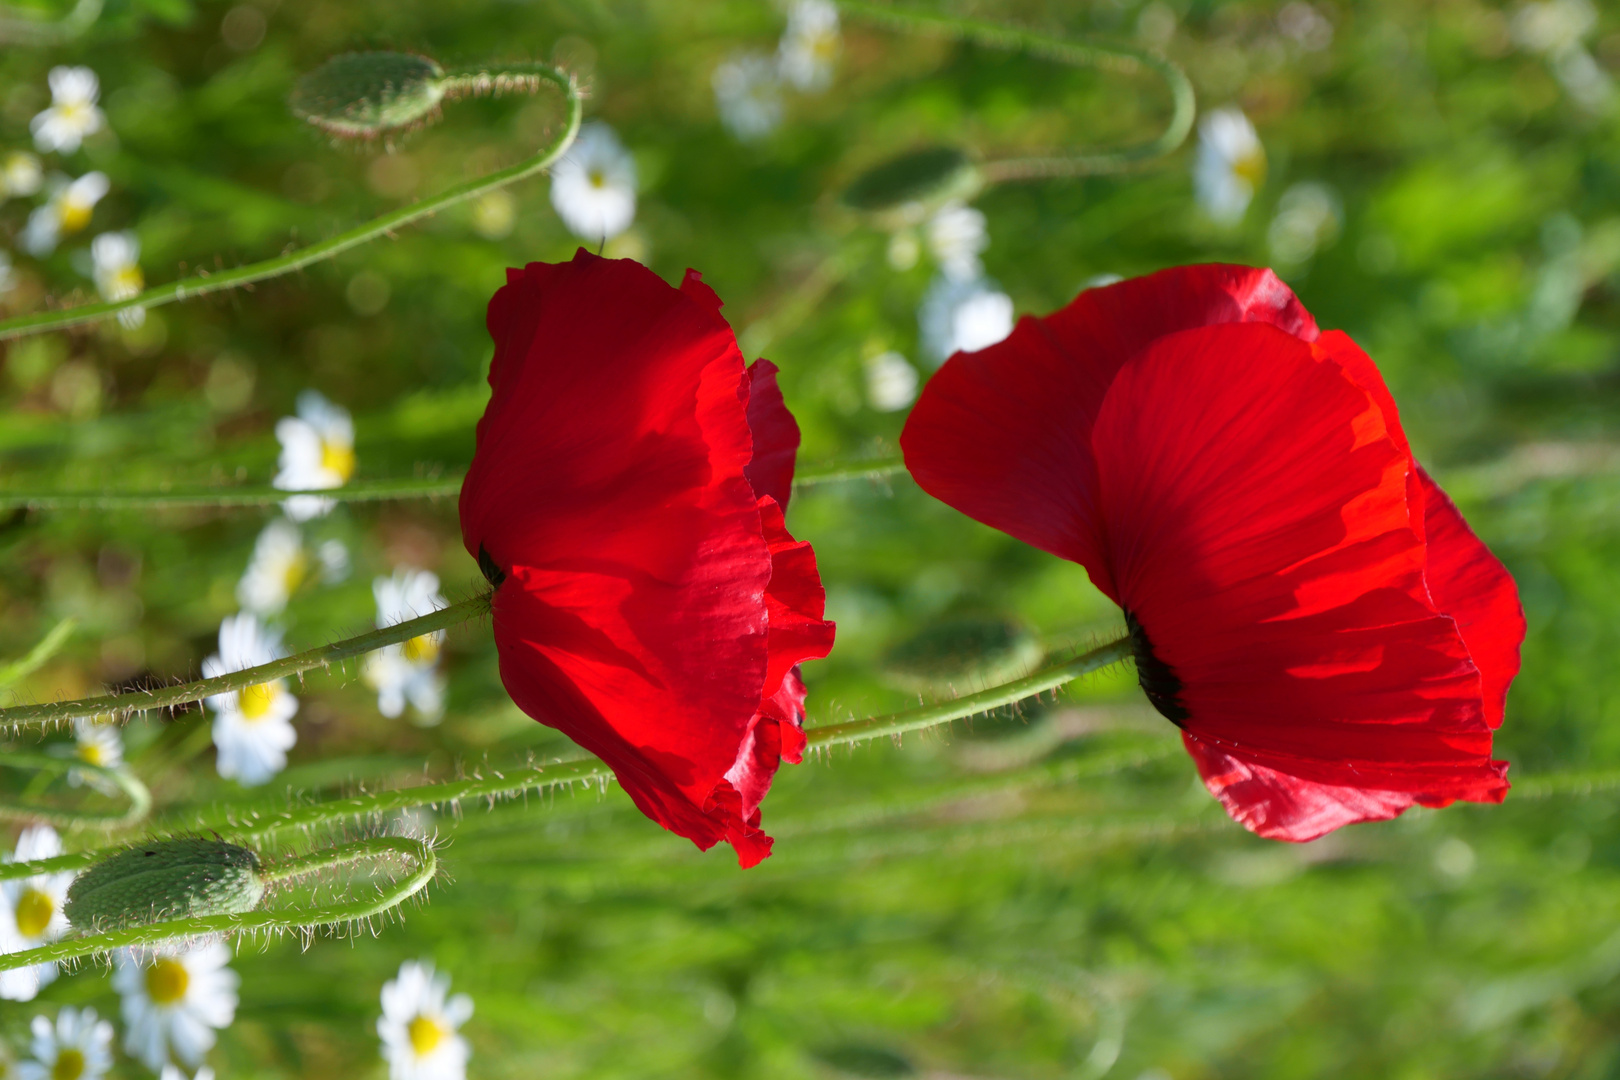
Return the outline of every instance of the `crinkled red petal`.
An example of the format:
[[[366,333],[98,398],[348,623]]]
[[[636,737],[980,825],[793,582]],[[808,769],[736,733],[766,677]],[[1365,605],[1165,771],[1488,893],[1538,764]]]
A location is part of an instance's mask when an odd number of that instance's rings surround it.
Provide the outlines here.
[[[785,512],[790,499],[797,452],[800,442],[800,432],[796,422],[786,406],[777,379],[778,368],[771,361],[759,359],[747,369],[750,379],[747,415],[753,438],[753,456],[745,472],[758,496],[771,498]]]
[[[1154,654],[1181,679],[1186,732],[1230,758],[1312,784],[1421,795],[1426,799],[1498,800],[1505,789],[1501,766],[1490,760],[1490,734],[1480,702],[1480,679],[1453,621],[1431,608],[1424,582],[1424,546],[1410,525],[1406,501],[1409,455],[1372,397],[1336,365],[1319,363],[1308,344],[1270,327],[1229,324],[1161,338],[1118,374],[1093,431],[1099,472],[1099,509],[1107,525],[1110,565],[1104,570],[1152,642]],[[1228,808],[1251,786],[1227,787]]]
[[[570,263],[513,270],[489,309],[497,351],[491,369],[492,401],[478,430],[478,450],[460,496],[464,543],[508,575],[494,597],[493,622],[503,680],[519,708],[564,732],[610,765],[633,800],[648,816],[704,847],[731,838],[745,862],[756,851],[737,794],[727,780],[760,710],[769,652],[767,591],[773,558],[746,469],[752,457],[743,359],[709,289],[692,277],[677,291],[634,262],[604,260],[582,252]]]
[[[1502,723],[1508,687],[1520,668],[1520,647],[1526,632],[1526,623],[1515,583],[1501,563],[1472,532],[1450,499],[1419,466],[1415,470],[1426,494],[1427,542],[1426,578],[1437,609],[1453,618],[1481,675],[1485,720],[1493,730]]]

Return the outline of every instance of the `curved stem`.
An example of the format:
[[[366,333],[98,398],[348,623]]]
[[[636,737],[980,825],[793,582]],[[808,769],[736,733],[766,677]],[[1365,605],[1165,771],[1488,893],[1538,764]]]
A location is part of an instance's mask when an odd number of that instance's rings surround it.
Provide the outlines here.
[[[176,825],[193,830],[216,829],[233,837],[260,837],[295,828],[309,828],[337,821],[414,807],[451,804],[470,799],[495,800],[574,783],[604,781],[613,776],[610,767],[593,757],[572,761],[537,764],[451,781],[344,797],[289,807],[272,812],[250,811],[242,817],[204,815]],[[805,731],[810,748],[855,743],[917,731],[988,711],[1046,692],[1130,656],[1129,638],[1124,638],[1019,680],[947,702]]]
[[[435,196],[385,214],[328,239],[267,260],[211,274],[203,273],[148,289],[130,298],[83,305],[63,310],[31,314],[0,321],[0,341],[94,321],[131,308],[151,308],[284,275],[329,258],[460,203],[534,175],[549,167],[566,151],[576,135],[582,119],[583,96],[572,76],[548,66],[534,65],[520,73],[522,77],[542,80],[561,90],[566,102],[567,117],[559,137],[537,154],[513,166],[449,188]],[[494,79],[502,73],[491,71],[486,75]]]
[[[1181,145],[1190,131],[1196,114],[1195,95],[1190,81],[1177,65],[1149,51],[1119,45],[1076,42],[999,24],[855,0],[836,0],[846,13],[897,29],[950,36],[984,46],[1024,52],[1061,63],[1123,73],[1150,71],[1163,80],[1172,98],[1172,113],[1162,132],[1153,140],[1120,149],[1079,154],[1026,157],[987,162],[980,168],[986,183],[1057,177],[1070,177],[1120,172],[1167,155]]]
[[[79,718],[102,716],[124,718],[134,713],[199,701],[208,697],[267,683],[317,668],[326,668],[341,661],[480,617],[490,612],[490,593],[484,593],[436,612],[247,669],[180,685],[75,700],[0,708],[0,729],[28,726],[48,726]]]
[[[31,949],[0,955],[0,972],[42,963],[70,961],[123,948],[154,946],[208,935],[295,930],[306,931],[360,921],[387,912],[423,890],[438,872],[433,847],[422,841],[400,837],[373,837],[332,848],[305,858],[330,865],[392,855],[404,856],[416,862],[416,869],[370,898],[356,899],[323,906],[253,912],[237,915],[205,916],[161,922],[66,939]]]
[[[13,751],[0,756],[0,766],[14,768],[36,768],[63,771],[74,769],[101,777],[122,792],[129,802],[128,809],[120,813],[105,813],[0,800],[0,820],[40,821],[71,828],[91,828],[114,829],[135,825],[144,819],[150,811],[152,800],[148,788],[126,768],[111,768],[85,762],[71,761],[45,754]]]

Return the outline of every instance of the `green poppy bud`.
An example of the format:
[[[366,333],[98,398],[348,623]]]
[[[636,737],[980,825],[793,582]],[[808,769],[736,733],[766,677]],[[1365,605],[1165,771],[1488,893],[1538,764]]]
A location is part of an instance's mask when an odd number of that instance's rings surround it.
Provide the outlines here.
[[[245,847],[213,839],[178,838],[152,841],[117,852],[80,874],[69,888],[64,912],[75,928],[96,932],[190,917],[245,913],[257,907],[267,891],[256,853]]]
[[[330,133],[344,138],[369,139],[418,127],[434,118],[449,86],[443,68],[430,58],[402,52],[353,52],[336,56],[297,80],[289,103],[294,114]]]

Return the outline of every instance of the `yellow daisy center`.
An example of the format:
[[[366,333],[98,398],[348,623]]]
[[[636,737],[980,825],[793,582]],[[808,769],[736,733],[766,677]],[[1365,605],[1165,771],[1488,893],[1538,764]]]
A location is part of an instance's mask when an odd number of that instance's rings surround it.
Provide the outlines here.
[[[309,559],[301,548],[292,558],[288,560],[283,571],[283,584],[284,590],[290,597],[304,581],[308,575]]]
[[[41,937],[45,932],[55,913],[55,903],[51,896],[37,889],[30,888],[23,892],[16,904],[15,916],[18,932],[25,938],[31,939]]]
[[[57,1058],[51,1070],[51,1080],[78,1080],[84,1074],[86,1062],[83,1053],[75,1048],[64,1048],[59,1050]]]
[[[159,1005],[173,1005],[186,995],[190,979],[189,972],[179,960],[171,957],[161,957],[145,972],[145,983],[147,994],[152,1002]]]
[[[239,707],[244,718],[250,721],[258,721],[268,714],[283,691],[280,685],[275,683],[268,683],[247,687],[239,692]]]
[[[89,223],[94,205],[75,199],[68,198],[62,201],[58,213],[62,232],[73,232],[82,229]]]
[[[352,446],[322,440],[321,464],[323,469],[337,473],[345,483],[352,475],[356,466],[356,457]]]
[[[1232,166],[1233,174],[1258,188],[1265,176],[1267,169],[1267,163],[1264,151],[1257,148],[1236,159]]]
[[[88,764],[96,766],[105,766],[107,762],[107,755],[103,743],[98,740],[93,740],[78,744],[76,754],[78,758]]]
[[[593,188],[600,189],[604,188],[607,184],[607,179],[604,173],[600,170],[590,170],[587,175],[588,181]]]
[[[402,647],[403,655],[408,662],[417,666],[426,666],[436,662],[440,651],[440,643],[435,635],[429,634],[409,639]]]
[[[411,1020],[407,1026],[407,1031],[414,1053],[419,1057],[426,1056],[442,1043],[449,1031],[446,1027],[433,1018],[423,1015],[418,1015]]]
[[[109,292],[116,298],[120,299],[137,294],[142,290],[144,283],[144,275],[138,266],[131,264],[119,268],[115,273],[111,275]]]
[[[818,34],[812,38],[810,45],[810,51],[815,58],[823,61],[832,59],[838,51],[839,40],[837,36],[832,34]]]

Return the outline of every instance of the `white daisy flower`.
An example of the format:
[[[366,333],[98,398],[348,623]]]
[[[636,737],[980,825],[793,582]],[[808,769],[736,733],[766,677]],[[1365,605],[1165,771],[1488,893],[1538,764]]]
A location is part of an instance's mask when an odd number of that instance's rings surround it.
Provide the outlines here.
[[[831,84],[833,69],[841,48],[839,17],[836,5],[828,0],[797,0],[789,12],[788,23],[779,45],[778,61],[782,77],[801,91],[817,92]]]
[[[58,66],[50,71],[48,79],[52,94],[52,105],[35,116],[30,124],[38,150],[42,152],[70,153],[77,150],[85,137],[99,130],[106,119],[96,104],[99,94],[99,80],[90,68]]]
[[[875,410],[886,412],[898,411],[910,405],[916,397],[919,379],[916,369],[899,352],[889,351],[868,359],[865,364],[868,399]]]
[[[107,768],[117,768],[123,764],[123,745],[119,727],[110,723],[99,723],[92,719],[82,718],[74,721],[75,739],[74,758],[87,764]],[[68,771],[68,781],[71,786],[88,785],[109,795],[117,790],[116,785],[99,774],[83,769],[75,768]]]
[[[195,1068],[216,1041],[215,1031],[233,1023],[238,997],[239,976],[227,966],[231,956],[229,948],[218,940],[181,950],[163,950],[139,957],[127,950],[118,951],[113,987],[122,996],[122,1013],[126,1026],[124,1049],[156,1072],[171,1064],[171,1055]]]
[[[65,1005],[59,1011],[54,1025],[43,1015],[35,1016],[32,1022],[32,1060],[19,1063],[17,1069],[18,1080],[100,1080],[112,1066],[111,1046],[114,1034],[112,1024],[99,1018],[93,1008],[79,1009]]]
[[[634,160],[610,127],[599,121],[584,126],[566,155],[552,167],[551,201],[562,222],[574,235],[590,240],[607,240],[623,232],[633,223],[636,210],[637,175]]]
[[[18,239],[23,248],[36,257],[42,257],[53,252],[62,236],[81,230],[89,223],[95,206],[110,190],[110,182],[103,172],[93,171],[70,181],[64,176],[52,177],[50,196],[46,203],[34,209]]]
[[[70,928],[63,910],[67,891],[76,875],[71,870],[0,882],[0,953],[12,953],[44,945],[61,937]],[[58,975],[55,963],[48,962],[0,973],[0,999],[29,1001]],[[5,857],[4,862],[29,862],[52,858],[64,853],[57,831],[48,825],[34,825],[23,831],[12,854]]]
[[[299,709],[296,697],[286,689],[285,680],[279,680],[209,697],[207,701],[216,714],[212,730],[217,753],[217,769],[220,777],[236,779],[246,787],[265,783],[286,766],[287,752],[296,742],[296,733],[290,721]],[[219,630],[219,653],[203,661],[202,672],[205,679],[267,663],[280,657],[280,632],[261,627],[255,615],[246,612],[224,619]]]
[[[440,630],[367,654],[362,676],[378,693],[378,708],[385,717],[399,717],[409,701],[423,724],[437,723],[443,712],[444,679],[437,667],[446,631]],[[387,627],[449,606],[439,590],[439,579],[431,572],[401,567],[390,577],[378,577],[374,581],[378,628]]]
[[[1274,261],[1280,265],[1297,266],[1310,261],[1320,248],[1329,245],[1338,238],[1342,223],[1342,207],[1336,192],[1325,184],[1314,182],[1300,182],[1289,187],[1279,201],[1277,212],[1268,229],[1268,241]]]
[[[40,159],[28,151],[13,151],[0,160],[0,199],[31,196],[39,191],[43,183],[43,169]]]
[[[979,256],[989,244],[985,215],[981,211],[960,203],[951,203],[937,211],[928,222],[926,228],[929,250],[945,275],[955,280],[968,281],[980,277],[984,271]]]
[[[1229,105],[1206,114],[1199,123],[1199,140],[1194,167],[1194,179],[1197,198],[1211,218],[1221,224],[1231,225],[1241,221],[1266,172],[1266,156],[1256,130],[1241,109]]]
[[[356,466],[353,421],[348,411],[331,403],[315,390],[304,390],[297,399],[297,415],[280,419],[275,430],[281,449],[278,472],[272,482],[274,487],[284,490],[316,490],[342,487],[352,476]],[[304,521],[327,514],[336,505],[334,500],[313,495],[291,497],[283,503],[285,514],[294,521]]]
[[[1014,307],[1011,299],[986,278],[960,282],[942,274],[935,278],[919,310],[919,323],[924,350],[938,364],[956,352],[983,349],[1006,338],[1012,332]]]
[[[450,982],[447,976],[435,975],[432,963],[407,961],[401,965],[397,977],[384,985],[381,992],[382,1015],[377,1025],[382,1054],[389,1064],[390,1080],[464,1080],[470,1048],[457,1029],[473,1014],[473,1002],[466,993],[447,998]]]
[[[311,559],[298,526],[284,518],[273,519],[260,533],[248,565],[236,588],[236,597],[244,610],[263,617],[277,614],[284,610],[290,598],[310,577]]]
[[[139,295],[144,287],[144,277],[139,264],[140,242],[131,231],[102,233],[95,237],[91,245],[94,280],[101,295],[106,301],[118,301]],[[118,312],[118,320],[126,328],[137,328],[145,322],[146,314],[145,308],[135,307]]]
[[[713,73],[712,82],[718,110],[723,123],[739,140],[750,141],[761,138],[773,131],[781,122],[783,111],[780,79],[777,66],[770,56],[754,52],[736,53],[718,66]]]

